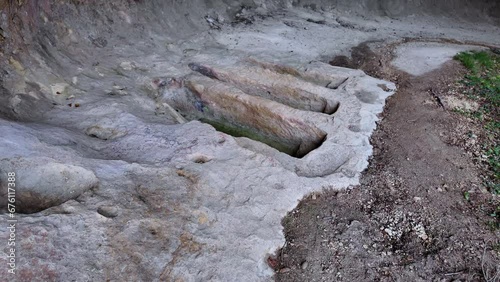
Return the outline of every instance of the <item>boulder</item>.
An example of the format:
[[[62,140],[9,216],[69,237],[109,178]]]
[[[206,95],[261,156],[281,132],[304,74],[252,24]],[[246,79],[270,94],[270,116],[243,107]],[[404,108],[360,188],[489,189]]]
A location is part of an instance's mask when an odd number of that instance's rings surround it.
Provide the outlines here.
[[[37,212],[55,206],[59,205],[71,199],[75,199],[83,193],[92,188],[97,186],[99,181],[92,171],[79,166],[58,163],[50,159],[41,159],[17,158],[13,159],[6,159],[0,160],[0,191],[1,197],[0,204],[4,212],[7,208],[8,178],[8,172],[15,172],[15,202],[16,212],[29,213]]]

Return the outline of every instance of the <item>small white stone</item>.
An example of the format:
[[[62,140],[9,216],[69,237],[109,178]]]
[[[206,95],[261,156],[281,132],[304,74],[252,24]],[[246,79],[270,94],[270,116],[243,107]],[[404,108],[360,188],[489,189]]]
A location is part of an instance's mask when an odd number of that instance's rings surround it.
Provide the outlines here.
[[[134,63],[132,62],[125,61],[125,62],[120,63],[120,67],[125,70],[129,71],[134,69],[136,67]]]

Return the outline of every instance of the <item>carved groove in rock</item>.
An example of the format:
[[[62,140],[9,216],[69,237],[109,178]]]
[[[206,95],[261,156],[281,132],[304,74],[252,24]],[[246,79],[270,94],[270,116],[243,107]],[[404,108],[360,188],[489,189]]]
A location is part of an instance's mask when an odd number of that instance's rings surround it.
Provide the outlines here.
[[[288,68],[289,73],[282,71],[276,71],[268,68],[264,68],[249,66],[228,68],[226,69],[210,67],[205,65],[190,62],[189,66],[192,70],[196,71],[208,77],[232,84],[250,95],[258,96],[278,102],[298,109],[328,114],[332,114],[336,112],[340,103],[332,98],[322,97],[313,92],[318,86],[304,81],[293,75],[293,68]]]
[[[301,158],[320,146],[328,135],[305,118],[308,113],[286,105],[293,105],[309,109],[320,108],[331,114],[338,109],[339,103],[302,89],[304,84],[314,91],[316,87],[289,75],[285,76],[267,69],[257,68],[244,76],[240,76],[247,68],[238,69],[234,72],[227,71],[220,69],[216,71],[211,68],[197,64],[190,64],[190,68],[206,76],[192,75],[181,78],[173,78],[166,81],[160,89],[160,95],[163,103],[167,103],[188,120],[197,120],[210,124],[220,131],[236,137],[246,137],[266,144],[291,156]],[[261,81],[265,74],[278,77],[273,84],[264,85]],[[274,96],[263,97],[257,93],[274,93]],[[285,82],[292,82],[285,86]]]

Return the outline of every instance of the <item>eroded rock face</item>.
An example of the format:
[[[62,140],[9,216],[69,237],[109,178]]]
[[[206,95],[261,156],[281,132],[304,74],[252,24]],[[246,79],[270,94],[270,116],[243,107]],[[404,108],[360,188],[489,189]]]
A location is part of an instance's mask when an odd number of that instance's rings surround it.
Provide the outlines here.
[[[55,206],[59,205],[71,199],[75,199],[83,193],[92,188],[96,188],[98,184],[98,180],[93,172],[81,167],[72,165],[58,163],[54,160],[45,158],[14,158],[0,160],[0,180],[2,184],[1,189],[1,206],[4,211],[7,206],[7,173],[12,172],[16,173],[15,191],[16,199],[15,207],[18,212],[25,213],[34,213]]]

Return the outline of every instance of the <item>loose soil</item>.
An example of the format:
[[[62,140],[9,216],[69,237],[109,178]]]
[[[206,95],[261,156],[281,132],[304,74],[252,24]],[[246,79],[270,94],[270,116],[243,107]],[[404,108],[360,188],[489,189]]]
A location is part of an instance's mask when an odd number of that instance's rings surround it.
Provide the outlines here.
[[[387,102],[386,108],[371,141],[374,147],[374,154],[361,179],[361,185],[342,192],[330,191],[308,196],[284,220],[286,244],[269,263],[276,268],[276,281],[500,281],[500,232],[493,227],[491,214],[500,200],[484,188],[483,181],[488,169],[481,160],[481,138],[485,137],[480,125],[442,105],[442,98],[460,93],[459,81],[467,71],[459,62],[451,61],[439,69],[419,77],[413,77],[390,66],[394,45],[373,50],[365,43],[353,49],[352,57],[336,57],[331,64],[363,69],[370,75],[396,82],[399,90]]]

